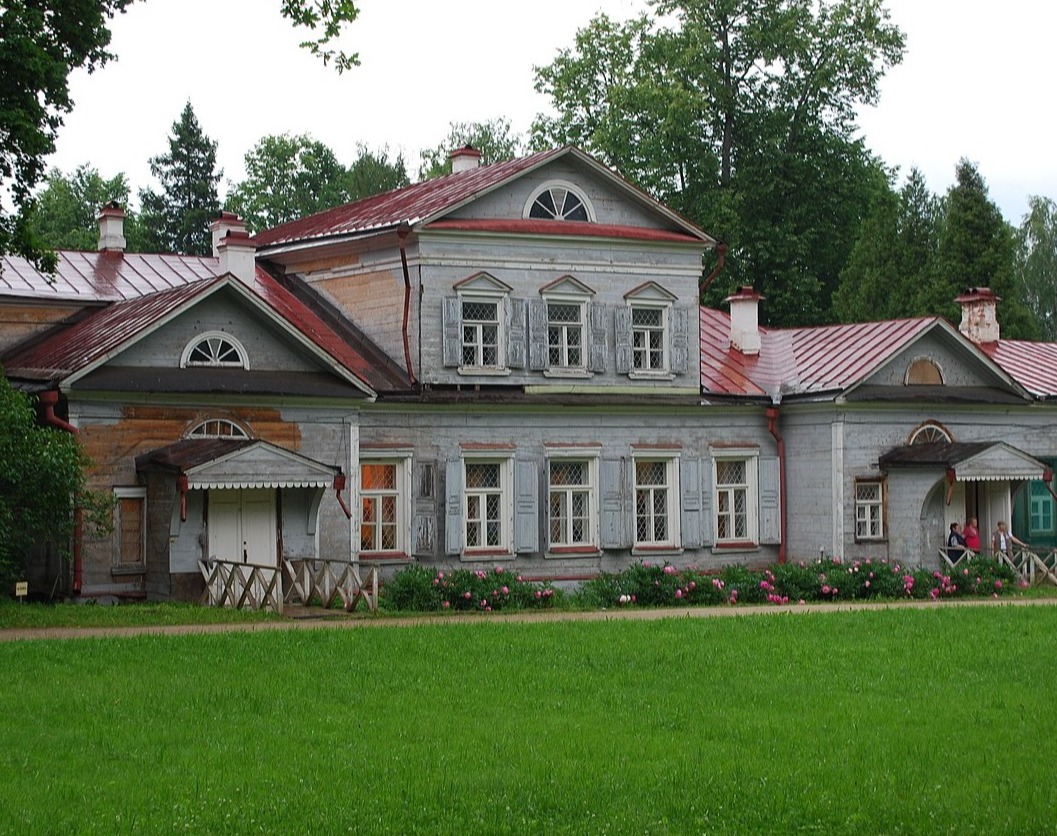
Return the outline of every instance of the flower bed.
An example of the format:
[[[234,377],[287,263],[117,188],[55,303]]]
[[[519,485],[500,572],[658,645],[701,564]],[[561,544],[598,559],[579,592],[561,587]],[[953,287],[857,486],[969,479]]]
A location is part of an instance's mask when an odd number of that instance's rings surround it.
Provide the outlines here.
[[[539,609],[552,607],[558,592],[549,584],[528,582],[516,573],[498,566],[488,570],[461,569],[448,572],[417,566],[412,566],[401,571],[385,584],[381,593],[381,605],[387,609],[402,611],[471,611],[488,612],[506,609]]]

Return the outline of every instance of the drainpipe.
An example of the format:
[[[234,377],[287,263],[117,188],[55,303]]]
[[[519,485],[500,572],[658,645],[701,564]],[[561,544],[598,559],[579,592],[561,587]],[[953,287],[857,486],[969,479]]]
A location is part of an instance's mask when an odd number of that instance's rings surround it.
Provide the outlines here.
[[[699,284],[699,295],[703,295],[714,279],[721,273],[725,266],[725,258],[728,251],[728,244],[724,243],[718,243],[716,249],[718,257],[716,265],[709,275]]]
[[[778,402],[767,408],[765,413],[768,420],[768,430],[775,440],[779,464],[780,500],[780,523],[781,531],[778,555],[778,564],[785,564],[787,560],[786,549],[787,514],[785,441],[778,426],[780,415]]]
[[[187,517],[186,512],[186,494],[189,489],[189,481],[186,474],[181,473],[176,479],[176,485],[180,495],[180,518],[181,522],[186,522]]]
[[[82,549],[83,533],[83,515],[80,508],[74,508],[73,556],[73,590],[74,594],[80,594],[82,588],[83,568],[83,553]],[[44,421],[48,424],[76,436],[79,432],[78,428],[57,416],[54,411],[59,399],[59,392],[55,390],[47,390],[39,393],[38,399],[44,408]]]
[[[352,514],[342,495],[342,491],[346,488],[347,482],[345,474],[341,472],[334,475],[333,483],[333,487],[336,493],[336,497],[339,504],[349,520],[352,518]]]
[[[411,296],[411,286],[406,251],[406,240],[411,228],[407,222],[401,222],[397,230],[404,283],[404,297],[402,327],[402,334],[405,364],[407,373],[412,384],[417,381],[413,371],[410,353],[408,327]]]

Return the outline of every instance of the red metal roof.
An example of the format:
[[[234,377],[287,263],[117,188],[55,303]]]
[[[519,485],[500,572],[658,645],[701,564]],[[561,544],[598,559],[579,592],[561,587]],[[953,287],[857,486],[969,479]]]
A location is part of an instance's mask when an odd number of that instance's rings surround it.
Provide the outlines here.
[[[982,344],[978,347],[995,362],[1020,385],[1034,396],[1045,398],[1057,396],[1057,343],[1051,343],[1009,340],[1000,340],[996,342]]]
[[[702,354],[701,385],[704,393],[731,396],[805,395],[844,390],[860,382],[893,355],[941,320],[937,317],[817,327],[782,329],[761,328],[761,349],[759,355],[747,355],[729,346],[730,318],[727,313],[702,307],[700,314],[701,350]]]
[[[691,243],[700,245],[700,239],[687,234],[664,229],[570,221],[526,219],[457,219],[431,222],[424,227],[428,230],[450,230],[524,234],[535,234],[553,236],[577,236],[669,242]]]
[[[80,302],[108,302],[135,298],[219,276],[219,260],[215,257],[126,253],[112,251],[96,252],[61,251],[56,253],[58,260],[56,272],[53,276],[43,274],[22,257],[10,256],[0,257],[0,295],[52,300],[72,300]]]

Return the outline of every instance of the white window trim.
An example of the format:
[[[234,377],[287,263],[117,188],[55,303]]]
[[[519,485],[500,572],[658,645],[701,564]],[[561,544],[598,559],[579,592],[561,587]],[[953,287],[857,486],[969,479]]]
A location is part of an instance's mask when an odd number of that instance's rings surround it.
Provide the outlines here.
[[[514,503],[513,498],[513,475],[514,458],[513,453],[499,452],[494,450],[470,451],[463,450],[461,459],[462,465],[462,486],[460,500],[461,505],[462,547],[461,556],[463,560],[491,560],[496,557],[513,556]],[[500,480],[500,544],[496,546],[468,547],[467,526],[469,522],[466,468],[467,464],[498,464]]]
[[[735,549],[739,547],[757,548],[760,543],[759,506],[760,499],[759,486],[759,450],[755,448],[712,450],[712,496],[716,547]],[[747,536],[743,538],[735,537],[720,537],[719,515],[720,511],[719,497],[721,488],[718,477],[719,463],[726,461],[746,461],[746,522]]]
[[[631,370],[627,375],[632,379],[672,380],[676,377],[671,371],[671,320],[672,302],[666,301],[634,298],[627,301],[630,312],[631,326],[631,349],[632,353]],[[634,365],[635,354],[634,339],[635,328],[634,321],[634,312],[636,308],[661,310],[662,316],[662,368],[636,369]]]
[[[360,558],[370,561],[379,560],[409,560],[410,558],[411,482],[412,459],[410,453],[395,452],[391,450],[365,451],[361,449],[357,473],[358,500],[356,507],[356,549]],[[396,546],[391,550],[369,551],[361,549],[362,503],[365,493],[370,496],[373,492],[364,492],[361,467],[366,464],[395,464],[396,487],[395,492],[397,497]]]
[[[182,352],[180,363],[180,368],[187,368],[190,355],[198,345],[209,339],[222,339],[230,343],[239,355],[240,363],[210,365],[206,364],[191,364],[191,368],[241,368],[248,371],[250,367],[247,351],[240,341],[229,333],[217,330],[212,330],[197,335],[187,343]]]
[[[660,555],[681,553],[681,506],[679,453],[667,450],[650,451],[643,450],[634,453],[632,459],[632,485],[631,522],[632,530],[632,555]],[[638,462],[661,462],[665,464],[668,497],[667,506],[667,519],[669,539],[663,542],[649,541],[639,541],[638,535],[637,494],[638,489],[637,468]]]
[[[113,494],[116,500],[114,510],[114,546],[112,562],[112,569],[133,573],[142,572],[145,568],[146,561],[147,497],[147,489],[143,487],[113,487]],[[141,539],[140,550],[143,559],[139,562],[125,564],[121,562],[121,532],[120,499],[142,499]]]
[[[508,293],[504,291],[489,292],[477,289],[470,291],[459,291],[457,295],[459,307],[459,340],[460,362],[457,370],[459,374],[468,374],[476,376],[498,375],[503,376],[511,374],[507,364],[506,326]],[[464,346],[463,337],[464,320],[462,314],[464,305],[469,302],[495,303],[497,315],[497,365],[469,365],[462,362]]]
[[[547,365],[543,376],[561,378],[589,378],[594,375],[588,370],[589,334],[589,308],[590,296],[586,294],[558,293],[542,292],[541,295],[547,311],[547,328],[545,349],[547,353]],[[578,366],[551,365],[550,360],[550,323],[549,304],[574,305],[580,308],[581,362]]]
[[[585,209],[590,223],[597,223],[597,216],[593,204],[580,186],[566,180],[555,179],[543,183],[531,193],[523,208],[523,219],[530,219],[530,212],[537,198],[545,192],[555,188],[561,188],[576,195],[581,202]]]
[[[856,478],[853,485],[854,517],[853,515],[854,535],[854,542],[883,542],[887,535],[885,523],[886,485],[884,479],[871,477],[869,478]],[[879,515],[879,533],[875,535],[870,534],[860,535],[858,529],[860,507],[871,508],[877,507]],[[865,484],[878,485],[878,501],[860,501],[858,497],[858,487]]]
[[[565,448],[549,451],[545,462],[546,474],[545,527],[546,531],[545,558],[565,559],[601,555],[600,538],[599,505],[599,461],[600,451],[595,447],[589,448]],[[550,497],[551,493],[550,472],[550,463],[563,461],[586,462],[588,469],[588,506],[587,514],[589,529],[589,542],[582,544],[564,544],[556,546],[550,542]]]
[[[216,438],[238,440],[245,440],[250,438],[249,433],[240,425],[236,422],[226,418],[209,418],[198,422],[185,434],[184,438]],[[208,434],[204,432],[197,432],[211,423],[228,426],[236,431],[225,435],[223,434]]]

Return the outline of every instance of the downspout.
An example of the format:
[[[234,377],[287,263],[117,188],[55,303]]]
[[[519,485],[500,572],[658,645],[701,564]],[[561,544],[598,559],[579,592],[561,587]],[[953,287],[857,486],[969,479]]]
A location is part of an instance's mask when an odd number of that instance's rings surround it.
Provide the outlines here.
[[[74,594],[80,594],[82,588],[83,570],[83,515],[80,508],[74,508],[73,556],[73,590]],[[38,398],[44,409],[44,419],[45,423],[67,432],[75,436],[79,433],[78,428],[57,416],[54,411],[59,399],[59,392],[55,390],[46,390],[38,394]]]
[[[333,487],[335,491],[336,497],[339,504],[348,519],[352,519],[352,514],[342,495],[342,491],[346,488],[347,482],[345,474],[341,472],[334,475],[333,483]]]
[[[1046,489],[1055,500],[1057,500],[1057,492],[1055,492],[1052,485],[1054,473],[1052,469],[1048,467],[1044,469],[1043,478]]]
[[[411,286],[406,251],[406,240],[410,230],[409,223],[401,222],[397,229],[402,270],[404,281],[404,297],[402,327],[402,332],[404,355],[406,370],[411,383],[416,383],[416,378],[414,374],[411,359],[408,330],[411,295]]]
[[[728,251],[728,244],[724,243],[719,243],[716,247],[718,257],[716,265],[709,275],[702,280],[699,284],[699,295],[704,294],[714,279],[721,273],[725,266],[725,258]]]
[[[187,475],[182,473],[176,478],[176,484],[180,497],[180,518],[181,522],[186,522],[187,517],[186,512],[186,494],[189,489],[189,481]]]
[[[786,465],[785,442],[778,425],[780,414],[779,405],[776,403],[766,409],[766,416],[768,420],[768,430],[776,442],[776,448],[779,461],[780,519],[781,530],[778,554],[778,564],[785,564],[787,560],[786,547],[787,515],[786,474]]]

